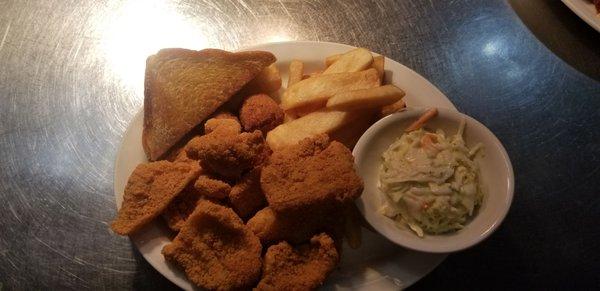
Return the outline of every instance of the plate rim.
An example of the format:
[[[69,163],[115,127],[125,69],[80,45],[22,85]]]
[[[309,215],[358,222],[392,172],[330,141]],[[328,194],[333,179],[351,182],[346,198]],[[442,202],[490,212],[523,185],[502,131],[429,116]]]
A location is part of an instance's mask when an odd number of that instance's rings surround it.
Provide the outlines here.
[[[583,20],[598,32],[600,32],[600,14],[598,14],[594,17],[586,12],[583,7],[591,5],[593,9],[593,3],[583,2],[586,0],[561,0],[565,5],[581,19]]]
[[[134,130],[131,126],[132,123],[143,115],[143,103],[140,108],[129,121],[125,130],[120,138],[119,146],[115,154],[113,173],[113,197],[117,211],[121,208],[118,199],[121,194],[117,193],[117,183],[118,177],[117,169],[122,167],[121,156],[125,147],[125,137],[129,135]],[[329,45],[345,47],[349,49],[357,48],[357,46],[341,43],[325,41],[294,40],[286,41],[267,42],[245,46],[239,48],[231,51],[240,51],[256,49],[259,50],[266,46],[279,45],[291,45],[295,44],[316,45],[324,44]],[[174,280],[161,271],[163,264],[149,259],[150,253],[141,251],[140,241],[132,238],[132,236],[128,236],[129,240],[134,244],[137,250],[148,263],[159,273],[165,278],[175,285],[185,290],[189,288],[181,282]],[[450,100],[437,86],[417,72],[409,67],[386,56],[383,56],[388,60],[392,61],[406,70],[410,74],[425,81],[432,86],[428,87],[445,98],[447,109],[458,111],[454,105]],[[440,259],[424,271],[422,275],[417,279],[404,285],[403,288],[407,288],[413,285],[423,279],[435,269],[446,259],[448,254],[438,253]],[[193,285],[189,279],[185,278],[186,281],[190,283],[193,289],[198,288]],[[389,240],[384,236],[375,231],[375,234],[379,235],[384,239]],[[377,52],[372,51],[375,55],[382,55]],[[190,48],[193,49],[206,49],[204,48]],[[404,247],[406,250],[415,251]]]

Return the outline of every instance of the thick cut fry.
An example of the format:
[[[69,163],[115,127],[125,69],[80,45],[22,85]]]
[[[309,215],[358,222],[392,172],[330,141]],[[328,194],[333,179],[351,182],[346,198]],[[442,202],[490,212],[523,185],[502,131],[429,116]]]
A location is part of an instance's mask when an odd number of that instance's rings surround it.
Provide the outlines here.
[[[317,111],[284,124],[280,125],[268,133],[266,140],[270,148],[275,151],[284,147],[294,145],[306,138],[325,133],[326,134],[331,132],[345,125],[358,117],[359,115],[355,113],[342,111]]]
[[[384,106],[381,108],[380,117],[382,118],[393,113],[395,113],[403,110],[406,108],[406,104],[403,98],[397,102],[389,105]]]
[[[342,55],[343,54],[336,54],[326,57],[325,62],[325,66],[328,67],[330,66],[339,59]]]
[[[406,93],[394,85],[386,85],[376,88],[366,89],[344,92],[339,93],[330,98],[327,102],[326,107],[332,110],[353,110],[374,108],[392,104],[400,100]]]
[[[284,119],[283,123],[288,123],[298,118],[297,116],[291,113],[285,113],[284,115]]]
[[[340,92],[372,88],[380,86],[380,82],[377,71],[373,69],[363,71],[350,73],[328,74],[322,74],[299,82],[289,87],[282,97],[281,107],[286,110],[312,103],[321,102]]]
[[[344,236],[347,240],[348,245],[353,249],[357,249],[360,247],[362,240],[361,225],[360,227],[361,219],[361,215],[358,209],[354,203],[352,203],[347,206],[344,209],[345,224],[344,225]]]
[[[272,65],[268,66],[242,89],[245,94],[270,93],[278,90],[281,86],[282,82],[279,70],[273,63]]]
[[[412,131],[417,130],[424,126],[425,123],[436,116],[437,116],[438,112],[437,108],[432,108],[428,110],[418,118],[418,119],[405,129],[405,132],[409,132]]]
[[[350,149],[353,149],[355,145],[358,141],[364,132],[376,121],[376,116],[374,112],[368,111],[370,112],[360,112],[358,118],[330,133],[329,135],[331,140],[337,141],[343,144]]]
[[[326,101],[322,101],[320,102],[310,103],[290,110],[288,111],[289,113],[297,118],[304,116],[316,111],[320,110],[324,108],[326,104]]]
[[[377,70],[379,75],[379,77],[382,82],[384,81],[385,67],[385,57],[380,55],[380,56],[373,57],[373,63],[371,64],[371,68],[373,68]]]
[[[288,88],[294,84],[295,84],[302,80],[303,77],[304,65],[301,61],[297,60],[294,60],[290,63],[289,70]]]
[[[336,61],[323,72],[324,75],[329,74],[347,72],[357,72],[369,68],[373,61],[373,57],[370,51],[361,47],[356,49],[352,50],[345,53]]]

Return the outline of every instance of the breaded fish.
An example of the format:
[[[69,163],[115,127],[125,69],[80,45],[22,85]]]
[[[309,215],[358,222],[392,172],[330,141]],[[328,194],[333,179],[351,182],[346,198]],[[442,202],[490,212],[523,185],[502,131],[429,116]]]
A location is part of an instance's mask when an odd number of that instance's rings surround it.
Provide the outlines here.
[[[323,211],[329,209],[323,208],[317,208],[313,211],[287,214],[274,212],[272,208],[267,207],[257,212],[247,223],[247,226],[256,234],[264,245],[267,245],[281,241],[288,241],[292,243],[301,243],[306,241],[315,234],[321,232],[328,232],[341,240],[344,222],[343,214],[339,211]]]
[[[245,131],[251,132],[249,131],[260,130],[265,135],[271,130],[279,125],[283,122],[284,114],[283,110],[279,106],[271,97],[265,94],[257,94],[247,97],[244,101],[239,113],[240,117],[240,121]]]
[[[190,158],[200,160],[201,166],[208,171],[228,179],[239,179],[243,173],[253,168],[259,162],[260,154],[265,150],[265,145],[263,137],[260,131],[255,131],[251,133],[246,133],[236,134],[233,128],[234,125],[216,125],[208,134],[192,139],[188,145],[187,154]],[[221,119],[217,121],[222,123],[231,121],[231,119]]]
[[[162,213],[169,204],[189,183],[198,177],[200,169],[197,163],[191,162],[186,163],[182,162],[175,163],[166,161],[160,161],[138,165],[129,178],[127,185],[124,192],[123,202],[115,220],[112,222],[111,227],[115,233],[122,235],[128,235],[137,230],[149,222]]]
[[[233,209],[242,218],[247,218],[255,213],[266,205],[266,200],[260,186],[260,176],[261,168],[255,168],[243,176],[241,180],[237,184],[233,186],[229,194],[229,199]]]
[[[310,243],[300,246],[295,249],[286,242],[282,242],[276,245],[269,247],[265,255],[263,267],[263,272],[261,280],[255,290],[313,290],[321,286],[327,277],[333,270],[339,261],[339,255],[332,239],[327,234],[319,234],[310,239]]]
[[[194,188],[194,185],[190,183],[175,199],[173,199],[162,214],[169,228],[175,231],[179,231],[189,216],[194,210],[197,204],[203,196]]]
[[[261,185],[270,206],[275,212],[304,211],[310,211],[316,207],[337,207],[354,200],[360,195],[363,187],[362,181],[355,171],[353,159],[350,150],[340,143],[335,141],[329,143],[327,135],[320,135],[313,138],[306,139],[296,146],[289,147],[273,152],[263,169],[261,175]]]
[[[229,208],[221,206],[206,200],[201,200],[174,240],[163,248],[162,252],[167,260],[174,263],[183,269],[188,277],[195,285],[211,290],[231,290],[248,289],[256,283],[261,273],[261,245],[258,238],[246,227],[238,216]]]
[[[194,184],[194,187],[200,194],[209,198],[218,199],[222,199],[227,198],[231,190],[231,186],[227,183],[210,176],[206,175],[200,175]]]

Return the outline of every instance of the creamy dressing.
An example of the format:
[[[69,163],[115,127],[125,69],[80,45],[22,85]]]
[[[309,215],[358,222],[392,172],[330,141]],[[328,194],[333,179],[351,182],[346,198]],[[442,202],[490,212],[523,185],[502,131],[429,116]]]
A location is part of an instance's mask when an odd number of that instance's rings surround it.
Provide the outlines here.
[[[480,143],[470,149],[466,146],[463,137],[465,124],[463,120],[455,136],[446,137],[444,132],[438,129],[435,133],[421,129],[404,134],[398,139],[383,153],[379,179],[381,191],[387,195],[386,200],[380,211],[384,215],[393,219],[400,225],[408,227],[421,237],[426,233],[431,234],[438,234],[457,230],[463,228],[468,218],[472,216],[476,208],[481,204],[483,197],[479,177],[479,167],[474,161],[475,156],[482,147]]]

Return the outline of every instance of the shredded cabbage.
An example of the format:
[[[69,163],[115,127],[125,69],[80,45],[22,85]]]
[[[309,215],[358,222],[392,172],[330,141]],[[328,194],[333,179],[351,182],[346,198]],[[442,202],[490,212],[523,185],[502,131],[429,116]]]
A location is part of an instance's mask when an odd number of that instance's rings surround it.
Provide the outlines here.
[[[386,201],[380,211],[384,215],[393,219],[401,226],[407,226],[421,238],[426,234],[439,234],[458,230],[464,227],[468,220],[482,203],[483,195],[479,177],[479,168],[474,159],[477,153],[483,148],[480,143],[470,149],[466,146],[463,137],[465,124],[464,119],[460,124],[456,135],[447,138],[444,132],[438,129],[435,133],[421,129],[404,134],[393,143],[389,147],[383,154],[379,177],[381,191],[386,194]]]

